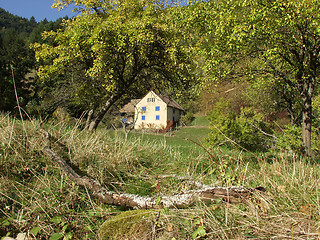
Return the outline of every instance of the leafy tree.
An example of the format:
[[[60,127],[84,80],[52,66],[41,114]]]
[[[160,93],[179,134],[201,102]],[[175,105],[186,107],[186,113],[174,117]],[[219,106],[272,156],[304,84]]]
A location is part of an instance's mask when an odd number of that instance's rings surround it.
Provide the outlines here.
[[[61,24],[63,20],[64,19],[68,19],[66,16],[65,18],[60,18],[53,22],[52,21],[48,22],[46,19],[41,21],[35,26],[30,34],[29,38],[29,42],[31,43],[35,43],[36,42],[41,43],[43,42],[42,37],[42,33],[45,31],[56,31],[56,30],[61,28]],[[33,19],[29,20],[32,21],[32,20]]]
[[[238,0],[211,1],[203,4],[207,7],[201,25],[204,29],[203,33],[206,40],[203,46],[209,63],[206,67],[219,79],[227,77],[242,78],[255,81],[264,81],[262,76],[271,77],[280,82],[282,86],[294,89],[299,95],[293,96],[291,100],[297,97],[297,101],[301,103],[302,121],[302,141],[305,154],[310,155],[311,151],[312,100],[318,83],[319,58],[320,24],[319,20],[320,14],[320,2],[315,0],[304,0],[300,1],[284,0],[277,1],[257,0],[242,1]],[[195,11],[194,16],[200,15]]]
[[[111,106],[128,92],[137,91],[148,88],[182,87],[190,80],[184,77],[188,70],[188,56],[184,55],[184,50],[177,37],[178,31],[165,15],[167,10],[165,4],[156,2],[131,0],[119,1],[60,0],[56,2],[55,7],[64,7],[72,3],[78,5],[81,13],[78,17],[64,21],[64,28],[55,32],[47,32],[44,37],[47,42],[43,44],[34,44],[37,58],[40,62],[39,77],[45,82],[58,75],[68,82],[78,85],[76,90],[70,93],[72,99],[76,95],[81,99],[85,99],[100,108],[90,125],[89,130],[95,129]]]

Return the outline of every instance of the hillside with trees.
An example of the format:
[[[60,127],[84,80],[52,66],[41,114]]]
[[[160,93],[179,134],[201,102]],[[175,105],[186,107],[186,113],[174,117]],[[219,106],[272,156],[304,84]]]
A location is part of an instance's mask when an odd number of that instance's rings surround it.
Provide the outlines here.
[[[25,18],[24,18],[11,14],[5,10],[1,8],[0,9],[0,27],[3,31],[6,29],[13,29],[24,37],[28,37],[38,25],[36,22],[34,17],[29,20]]]
[[[58,29],[63,19],[59,19],[54,22],[49,22],[46,20],[37,23],[34,18],[28,19],[16,16],[0,8],[0,63],[1,61],[0,72],[1,79],[0,86],[0,111],[10,112],[14,115],[18,114],[17,103],[17,96],[18,98],[20,107],[30,110],[31,115],[35,109],[28,107],[39,102],[39,98],[38,89],[36,81],[37,78],[35,73],[37,68],[37,65],[34,51],[30,48],[30,44],[36,42],[42,42],[41,34],[45,31],[49,31]]]

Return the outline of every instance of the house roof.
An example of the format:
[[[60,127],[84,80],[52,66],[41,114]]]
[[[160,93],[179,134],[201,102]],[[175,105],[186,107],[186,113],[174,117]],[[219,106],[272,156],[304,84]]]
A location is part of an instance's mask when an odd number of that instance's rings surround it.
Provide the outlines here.
[[[137,103],[141,101],[141,99],[132,99],[130,102],[123,106],[124,107],[120,109],[120,112],[123,113],[134,113],[135,111],[135,105],[136,107]]]
[[[167,95],[163,95],[155,93],[153,94],[155,94],[164,102],[168,105],[167,106],[184,111],[184,109],[174,100],[169,96]],[[135,111],[135,106],[143,99],[132,99],[130,102],[123,106],[124,107],[119,110],[122,113],[134,113]]]
[[[171,96],[158,94],[156,95],[163,100],[168,106],[184,111],[184,109],[174,100],[170,97]]]

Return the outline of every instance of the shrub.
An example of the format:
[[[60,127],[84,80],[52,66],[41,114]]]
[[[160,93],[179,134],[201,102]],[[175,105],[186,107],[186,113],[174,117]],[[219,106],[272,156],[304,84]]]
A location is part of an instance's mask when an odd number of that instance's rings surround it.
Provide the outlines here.
[[[283,128],[281,133],[279,133],[277,137],[278,137],[277,146],[280,150],[289,151],[297,154],[301,154],[303,153],[302,142],[302,128],[295,125],[289,124]],[[312,152],[317,153],[319,153],[320,149],[320,130],[319,126],[317,122],[313,123],[313,127],[311,135],[312,148]]]
[[[191,123],[195,118],[193,113],[191,112],[187,112],[186,114],[182,116],[180,120],[181,124],[186,125],[190,125]]]
[[[302,143],[301,134],[301,128],[290,124],[285,126],[281,133],[278,137],[277,146],[279,149],[287,151],[291,151],[295,153],[299,153],[300,154],[302,149],[301,148]]]
[[[209,122],[210,120],[211,131],[208,136],[208,140],[211,145],[220,145],[226,143],[226,137],[233,139],[233,134],[238,135],[238,130],[235,121],[236,116],[234,112],[231,111],[231,107],[230,102],[223,100],[225,99],[220,99],[215,105],[214,109],[208,117]],[[226,136],[224,136],[225,133]]]
[[[265,117],[254,109],[249,107],[245,107],[241,108],[240,114],[236,115],[231,109],[229,102],[222,99],[218,102],[217,102],[213,111],[209,117],[211,127],[211,131],[209,134],[208,141],[210,145],[217,145],[226,144],[230,145],[232,143],[247,149],[250,150],[265,150],[269,148],[271,144],[271,137],[273,133],[271,128],[265,119]]]
[[[249,149],[254,150],[267,150],[273,144],[272,139],[273,131],[270,124],[265,120],[265,116],[263,114],[256,111],[253,108],[247,107],[241,109],[240,115],[236,119],[237,124],[239,124],[240,131],[240,135],[238,136],[238,140],[240,144]]]

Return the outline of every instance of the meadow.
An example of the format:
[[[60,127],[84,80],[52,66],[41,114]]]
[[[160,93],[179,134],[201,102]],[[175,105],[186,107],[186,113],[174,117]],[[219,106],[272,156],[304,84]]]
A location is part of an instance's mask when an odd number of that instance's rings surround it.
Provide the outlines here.
[[[127,141],[120,129],[116,131],[100,128],[94,133],[79,130],[79,122],[54,121],[50,123],[42,124],[37,120],[21,121],[2,114],[0,120],[0,236],[16,237],[18,233],[25,233],[28,239],[198,239],[318,239],[320,234],[319,225],[320,216],[319,191],[320,171],[318,159],[304,159],[299,156],[284,152],[270,153],[255,153],[237,149],[211,148],[206,145],[205,139],[209,130],[207,121],[200,117],[189,127],[184,127],[170,133],[160,134],[149,132],[131,132]],[[55,151],[83,173],[97,180],[108,189],[120,193],[130,193],[142,196],[153,196],[174,194],[197,188],[194,183],[216,186],[242,186],[250,188],[261,187],[266,188],[266,195],[247,199],[244,203],[230,204],[220,199],[208,204],[197,202],[192,206],[181,209],[135,210],[104,204],[92,197],[88,189],[79,186],[68,178],[58,165],[45,156],[42,151],[46,144],[42,129],[48,131],[52,137],[52,147]]]

